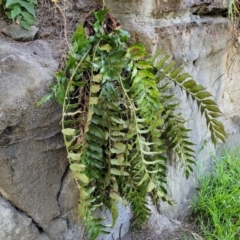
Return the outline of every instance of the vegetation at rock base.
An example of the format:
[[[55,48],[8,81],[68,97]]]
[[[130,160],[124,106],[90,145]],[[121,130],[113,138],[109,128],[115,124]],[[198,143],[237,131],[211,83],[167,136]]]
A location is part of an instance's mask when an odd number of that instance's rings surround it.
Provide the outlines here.
[[[170,150],[175,152],[187,178],[191,172],[195,156],[192,148],[193,144],[188,137],[189,130],[184,126],[185,121],[181,114],[174,112],[179,107],[179,103],[169,91],[170,81],[181,88],[191,98],[196,102],[199,109],[206,119],[206,123],[210,131],[212,141],[215,145],[220,138],[223,142],[226,136],[223,125],[216,118],[222,115],[212,96],[203,86],[196,83],[188,73],[182,73],[182,68],[176,67],[176,61],[170,61],[170,56],[162,55],[160,51],[150,58],[143,45],[139,43],[128,45],[129,33],[123,30],[107,10],[99,8],[96,12],[90,15],[83,25],[78,26],[72,37],[72,45],[69,51],[66,68],[56,74],[57,83],[51,87],[52,92],[44,97],[37,105],[40,105],[54,96],[63,107],[62,120],[62,131],[72,171],[80,190],[79,204],[78,208],[80,217],[83,219],[89,239],[95,239],[101,233],[106,233],[106,226],[102,224],[102,218],[94,217],[95,210],[105,206],[110,209],[112,216],[112,228],[118,217],[117,201],[123,204],[130,204],[135,219],[142,223],[146,221],[150,213],[145,196],[149,195],[154,203],[160,200],[171,202],[167,197],[165,173],[167,166],[166,152]]]
[[[240,239],[240,218],[239,220],[240,212],[240,195],[239,186],[240,164],[240,148],[235,150],[231,149],[226,150],[222,157],[215,159],[212,173],[209,173],[201,179],[201,189],[198,197],[197,204],[193,206],[194,212],[194,216],[196,216],[198,225],[200,225],[203,233],[206,239],[236,240]]]
[[[36,16],[34,7],[36,3],[36,0],[0,0],[0,5],[3,9],[5,13],[8,18],[19,24],[24,28],[28,30],[30,27],[30,26],[34,24],[36,20]]]

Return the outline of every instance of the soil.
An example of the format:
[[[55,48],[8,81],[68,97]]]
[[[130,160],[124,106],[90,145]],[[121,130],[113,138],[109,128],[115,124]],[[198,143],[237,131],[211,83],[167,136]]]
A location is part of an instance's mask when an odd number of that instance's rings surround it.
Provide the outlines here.
[[[124,236],[118,239],[121,240],[204,240],[201,236],[200,230],[199,227],[192,223],[188,222],[182,223],[181,224],[175,231],[171,232],[167,230],[164,231],[159,234],[150,230],[151,229],[146,229],[139,231],[132,231],[128,233]]]
[[[49,0],[39,0],[36,10],[37,16],[37,21],[35,25],[40,29],[36,36],[35,40],[41,39],[47,42],[53,48],[52,54],[55,59],[59,61],[59,68],[63,67],[66,61],[66,57],[70,42],[71,36],[78,24],[86,22],[90,25],[88,27],[90,30],[91,20],[89,24],[89,19],[91,19],[91,14],[97,9],[99,9],[99,5],[93,3],[79,6],[77,2],[64,0],[58,0],[56,4]],[[189,222],[186,223],[182,223],[177,230],[173,232],[163,231],[160,235],[148,229],[137,231],[132,231],[123,236],[119,235],[119,240],[204,240],[199,234],[199,228]],[[16,41],[0,33],[0,40],[14,43]],[[111,29],[115,23],[116,28],[119,25],[114,18],[110,17],[109,28]],[[8,24],[12,24],[11,21],[0,15]],[[26,42],[20,43],[17,44],[27,44]]]

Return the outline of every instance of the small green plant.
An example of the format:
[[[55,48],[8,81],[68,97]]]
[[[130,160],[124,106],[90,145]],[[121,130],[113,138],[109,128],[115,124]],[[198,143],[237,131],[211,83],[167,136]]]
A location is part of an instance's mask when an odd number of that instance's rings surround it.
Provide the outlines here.
[[[197,222],[201,226],[205,239],[218,240],[240,240],[240,186],[239,182],[240,170],[240,147],[237,151],[229,150],[225,152],[221,158],[215,159],[214,164],[213,171],[211,174],[205,175],[201,181],[201,190],[200,190],[197,203],[194,207],[194,214],[197,218]]]
[[[117,202],[130,205],[135,219],[142,223],[146,221],[150,212],[147,203],[146,196],[149,195],[154,202],[161,200],[171,202],[167,197],[165,173],[167,166],[166,152],[171,150],[176,153],[187,178],[191,172],[194,159],[193,143],[188,138],[189,129],[184,128],[185,121],[181,115],[174,112],[180,105],[169,92],[169,83],[172,82],[186,92],[188,96],[197,102],[198,107],[205,118],[211,134],[212,141],[215,145],[218,139],[224,140],[226,135],[222,124],[216,119],[221,113],[215,102],[211,99],[212,95],[201,85],[197,85],[190,75],[182,72],[181,68],[175,67],[176,61],[169,61],[170,56],[165,56],[158,52],[153,56],[149,57],[143,45],[139,43],[128,45],[129,33],[116,26],[105,9],[94,13],[95,21],[91,23],[87,22],[89,28],[85,30],[81,24],[72,35],[72,46],[69,52],[68,59],[65,70],[56,74],[57,84],[51,87],[53,92],[47,95],[40,101],[38,106],[50,99],[53,94],[57,101],[63,106],[62,121],[62,131],[72,172],[80,189],[79,214],[84,221],[90,239],[95,239],[100,232],[105,232],[105,228],[102,224],[102,219],[94,218],[94,211],[103,205],[110,208],[114,225],[118,216]]]
[[[24,28],[28,30],[29,30],[30,26],[34,24],[36,20],[36,16],[34,6],[36,4],[36,0],[1,0],[0,3],[1,6],[2,4],[5,13],[9,19],[11,19],[22,26]]]
[[[239,1],[237,0],[229,0],[228,3],[228,15],[232,21],[233,20],[239,15]]]

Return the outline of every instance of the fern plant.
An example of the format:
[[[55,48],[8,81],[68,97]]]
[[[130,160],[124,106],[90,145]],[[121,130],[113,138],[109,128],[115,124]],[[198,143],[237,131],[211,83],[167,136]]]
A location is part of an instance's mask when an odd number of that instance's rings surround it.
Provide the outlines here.
[[[183,73],[181,68],[176,68],[174,61],[168,61],[169,56],[164,56],[159,52],[149,58],[144,46],[140,43],[128,45],[129,33],[118,27],[110,31],[107,26],[112,19],[104,8],[94,13],[95,20],[90,31],[86,31],[82,25],[78,26],[72,37],[72,46],[69,52],[68,59],[65,70],[56,74],[57,84],[51,87],[52,93],[48,94],[40,101],[39,106],[54,95],[57,101],[63,106],[62,121],[62,131],[72,172],[80,191],[78,211],[86,226],[89,239],[96,239],[99,233],[103,233],[107,230],[99,218],[94,215],[96,209],[104,205],[110,209],[114,225],[118,216],[117,202],[130,205],[135,218],[142,223],[146,221],[150,213],[146,200],[148,194],[154,202],[161,200],[171,202],[167,197],[165,172],[167,167],[166,152],[170,150],[175,151],[187,177],[191,173],[194,162],[194,153],[191,142],[187,135],[190,130],[184,127],[185,120],[181,115],[174,112],[179,106],[173,102],[174,96],[170,95],[168,85],[170,81],[179,86],[196,102],[201,112],[205,117],[211,134],[213,143],[216,144],[218,139],[224,141],[226,134],[223,126],[216,118],[222,114],[218,107],[204,87],[196,83],[189,74]],[[163,79],[167,80],[166,84],[159,84]]]

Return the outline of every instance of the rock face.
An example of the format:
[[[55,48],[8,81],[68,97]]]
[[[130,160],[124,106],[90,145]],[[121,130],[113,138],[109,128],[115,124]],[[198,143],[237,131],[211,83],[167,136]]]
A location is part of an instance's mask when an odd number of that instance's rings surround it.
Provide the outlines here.
[[[0,68],[1,72],[0,79],[0,170],[0,192],[2,196],[34,222],[35,226],[44,231],[48,235],[50,239],[61,239],[61,235],[60,228],[63,232],[66,227],[66,222],[60,218],[61,210],[59,206],[58,199],[62,184],[68,164],[62,141],[59,122],[61,117],[59,109],[54,103],[49,103],[46,107],[37,109],[35,103],[39,100],[47,86],[51,83],[53,79],[52,75],[58,65],[51,57],[51,52],[46,43],[39,41],[35,41],[26,46],[19,44],[2,43],[0,47]]]
[[[53,73],[58,69],[58,62],[51,57],[54,53],[47,43],[42,40],[37,40],[26,43],[11,43],[3,41],[0,46],[0,194],[0,239],[13,240],[26,239],[49,240],[69,240],[82,239],[83,231],[76,220],[76,208],[78,200],[78,190],[71,177],[60,131],[61,111],[58,105],[52,100],[40,108],[36,108],[36,102],[48,91],[48,87],[53,80]],[[111,13],[120,21],[122,25],[132,33],[132,38],[146,43],[152,52],[161,49],[170,54],[181,63],[185,70],[192,74],[197,82],[204,85],[214,96],[224,114],[222,119],[229,135],[228,143],[238,144],[240,125],[240,106],[238,79],[240,64],[238,56],[239,46],[238,39],[233,37],[228,19],[224,16],[226,9],[222,1],[203,0],[186,1],[174,0],[166,1],[144,0],[115,1],[111,0],[105,0],[107,6],[111,9]],[[187,180],[183,178],[181,169],[177,163],[170,164],[168,173],[169,193],[174,202],[173,207],[161,203],[161,216],[152,208],[152,215],[147,225],[149,229],[160,234],[166,229],[173,230],[179,225],[165,217],[183,220],[189,212],[189,205],[196,188],[198,176],[210,166],[210,154],[213,150],[204,120],[198,112],[193,102],[187,101],[186,96],[179,91],[178,94],[183,103],[181,107],[184,115],[189,120],[189,126],[195,130],[191,134],[192,139],[196,144],[196,168],[192,176]],[[120,227],[123,234],[127,232],[129,227],[131,216],[129,208],[120,207],[120,217],[110,235],[98,238],[103,240],[117,239]],[[78,4],[85,6],[87,1],[78,0]]]

